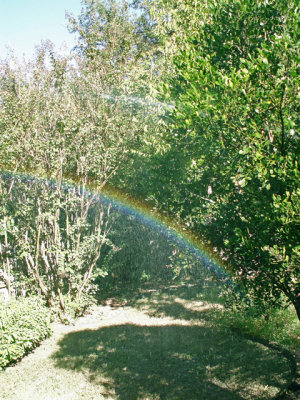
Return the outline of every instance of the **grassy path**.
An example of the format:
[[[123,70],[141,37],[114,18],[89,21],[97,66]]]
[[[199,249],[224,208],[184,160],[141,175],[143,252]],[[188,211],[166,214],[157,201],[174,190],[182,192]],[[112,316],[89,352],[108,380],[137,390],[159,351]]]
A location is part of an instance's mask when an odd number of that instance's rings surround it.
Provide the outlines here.
[[[96,399],[117,400],[212,400],[271,399],[275,397],[281,388],[285,387],[290,378],[290,370],[288,361],[276,352],[264,346],[233,334],[220,327],[215,317],[217,313],[216,306],[206,299],[200,299],[197,291],[191,288],[170,290],[150,291],[138,297],[123,307],[98,306],[93,313],[79,319],[74,326],[54,325],[54,335],[18,364],[0,373],[0,400],[91,400]]]

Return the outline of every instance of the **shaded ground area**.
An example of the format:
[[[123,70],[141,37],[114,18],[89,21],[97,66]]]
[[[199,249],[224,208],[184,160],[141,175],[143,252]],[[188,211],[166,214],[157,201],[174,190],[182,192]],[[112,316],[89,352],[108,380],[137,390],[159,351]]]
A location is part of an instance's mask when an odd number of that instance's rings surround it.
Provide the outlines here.
[[[56,326],[54,335],[19,364],[0,373],[0,391],[2,400],[73,399],[164,400],[207,400],[270,399],[275,397],[281,389],[288,385],[291,374],[288,361],[275,351],[225,330],[217,322],[218,306],[212,302],[205,288],[192,286],[175,288],[146,290],[138,294],[125,304],[113,299],[106,305],[98,307],[93,314],[80,319],[75,326],[70,327]]]

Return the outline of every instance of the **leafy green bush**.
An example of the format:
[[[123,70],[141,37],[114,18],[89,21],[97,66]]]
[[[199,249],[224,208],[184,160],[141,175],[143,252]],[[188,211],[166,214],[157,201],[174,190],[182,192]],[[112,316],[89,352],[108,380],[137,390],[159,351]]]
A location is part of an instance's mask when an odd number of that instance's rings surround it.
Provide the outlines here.
[[[39,344],[40,342],[51,334],[50,317],[50,312],[43,304],[39,298],[21,298],[23,299],[13,300],[6,304],[0,302],[0,368],[4,368],[9,364],[18,360]]]

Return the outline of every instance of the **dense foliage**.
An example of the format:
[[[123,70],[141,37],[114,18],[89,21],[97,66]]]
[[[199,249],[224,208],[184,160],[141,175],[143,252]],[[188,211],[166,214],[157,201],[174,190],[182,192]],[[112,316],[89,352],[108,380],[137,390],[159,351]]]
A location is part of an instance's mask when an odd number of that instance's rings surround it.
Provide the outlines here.
[[[130,23],[121,10],[113,8],[113,1],[110,7],[100,7],[99,12],[111,29],[101,33],[101,57],[91,56],[93,45],[95,53],[99,43],[88,41],[88,54],[80,48],[82,56],[64,57],[57,55],[49,43],[37,50],[36,60],[21,66],[10,60],[2,62],[0,76],[0,168],[14,173],[25,172],[47,178],[44,182],[23,179],[13,175],[2,175],[0,183],[0,235],[1,239],[0,250],[1,273],[2,279],[10,292],[10,276],[29,293],[41,292],[49,306],[54,307],[58,304],[62,312],[66,310],[64,295],[68,296],[67,301],[80,301],[82,294],[89,292],[90,284],[95,275],[103,274],[97,263],[103,245],[109,245],[108,235],[110,228],[110,206],[105,207],[86,189],[90,182],[100,191],[126,159],[127,154],[138,141],[149,118],[138,105],[127,106],[123,99],[135,92],[134,79],[127,79],[127,75],[132,69],[131,56],[111,59],[122,50],[117,50],[121,36],[112,37],[112,31],[127,30]],[[71,28],[81,34],[79,44],[88,37],[81,32],[83,24],[92,36],[93,22],[80,22],[79,28],[70,16]],[[77,185],[66,191],[65,184],[69,179]],[[86,20],[89,14],[91,4],[87,8]]]
[[[50,317],[49,309],[42,305],[41,299],[32,297],[27,299],[21,299],[12,301],[7,304],[0,302],[0,369],[3,368],[9,364],[18,360],[38,345],[43,340],[51,334]]]
[[[299,186],[299,108],[297,100],[299,96],[299,11],[294,1],[236,1],[232,2],[222,1],[194,4],[187,3],[171,17],[179,23],[180,31],[174,33],[179,47],[174,58],[175,78],[170,81],[167,91],[176,101],[176,109],[172,116],[174,126],[169,140],[185,154],[185,167],[189,168],[187,189],[192,193],[204,196],[208,193],[210,200],[201,205],[207,212],[194,214],[193,207],[199,205],[192,202],[183,211],[198,219],[198,227],[211,241],[231,264],[238,279],[261,299],[267,299],[274,302],[282,300],[282,294],[294,305],[300,318],[299,265],[299,217],[300,213]],[[208,224],[203,217],[205,214],[209,216]]]
[[[78,35],[77,53],[72,58],[58,56],[50,45],[40,48],[34,61],[26,66],[12,66],[12,61],[2,62],[0,77],[0,167],[11,172],[30,172],[47,178],[45,185],[33,184],[33,194],[13,178],[1,182],[1,263],[6,275],[26,276],[32,288],[36,283],[49,305],[56,303],[64,310],[64,294],[71,294],[71,302],[89,287],[91,280],[104,273],[103,247],[107,251],[110,226],[109,208],[97,208],[87,189],[90,182],[100,190],[109,183],[151,203],[154,208],[176,219],[195,234],[221,258],[252,301],[281,306],[292,302],[300,319],[299,264],[299,52],[299,9],[293,0],[210,0],[204,1],[150,0],[126,2],[92,0],[83,2],[83,9],[79,17],[69,16],[70,30]],[[119,252],[109,256],[115,263],[110,275],[142,277],[146,268],[131,262],[130,253],[137,242],[120,232],[114,234]],[[62,184],[68,179],[77,184],[76,189],[65,192]],[[127,264],[128,272],[118,266]],[[16,251],[21,262],[16,263]]]
[[[174,102],[176,108],[165,117],[166,129],[163,140],[146,161],[135,158],[133,164],[143,171],[141,164],[147,167],[147,179],[137,186],[134,177],[129,179],[129,187],[148,199],[189,226],[227,262],[235,276],[255,299],[277,304],[291,301],[300,316],[299,267],[299,118],[299,59],[299,10],[293,1],[254,1],[248,0],[195,2],[170,0],[166,1],[148,1],[152,17],[156,22],[155,32],[160,39],[161,51],[172,66],[168,77],[164,77],[160,92],[161,100]]]

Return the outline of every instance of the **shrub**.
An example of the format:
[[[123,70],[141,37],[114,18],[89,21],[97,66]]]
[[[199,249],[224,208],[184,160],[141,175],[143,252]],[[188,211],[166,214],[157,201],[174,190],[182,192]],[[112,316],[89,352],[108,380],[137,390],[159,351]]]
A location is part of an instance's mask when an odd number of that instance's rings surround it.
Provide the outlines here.
[[[8,304],[0,303],[0,368],[3,368],[21,358],[34,348],[40,344],[42,340],[51,335],[50,316],[50,311],[44,306],[39,298],[24,298],[16,300],[11,300]]]

